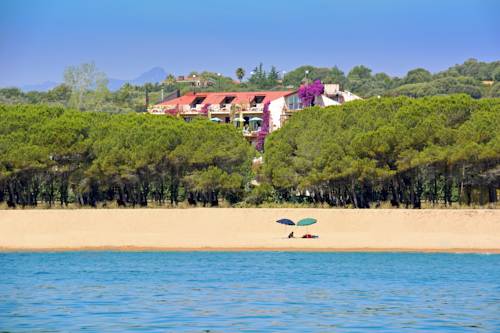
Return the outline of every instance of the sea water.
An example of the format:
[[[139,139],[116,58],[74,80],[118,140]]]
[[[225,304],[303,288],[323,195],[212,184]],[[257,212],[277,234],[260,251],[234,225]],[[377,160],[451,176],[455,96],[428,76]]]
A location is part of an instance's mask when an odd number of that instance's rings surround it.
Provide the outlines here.
[[[0,332],[279,332],[365,332],[369,331],[392,332],[500,332],[500,255],[456,254],[375,253],[225,252],[65,252],[61,253],[0,253]]]

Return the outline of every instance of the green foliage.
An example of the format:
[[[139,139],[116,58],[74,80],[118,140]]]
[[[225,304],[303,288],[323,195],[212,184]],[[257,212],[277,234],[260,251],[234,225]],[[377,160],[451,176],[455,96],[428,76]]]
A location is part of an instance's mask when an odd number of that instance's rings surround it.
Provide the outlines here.
[[[0,201],[12,206],[32,206],[42,202],[49,206],[73,204],[96,206],[111,203],[121,206],[174,205],[185,200],[191,204],[218,205],[221,199],[230,204],[263,205],[279,202],[297,205],[370,207],[389,200],[395,206],[420,207],[422,201],[450,205],[453,201],[465,204],[495,202],[500,184],[500,99],[475,100],[465,94],[422,98],[394,97],[374,98],[323,109],[311,108],[295,114],[281,129],[270,134],[265,143],[264,162],[259,172],[260,185],[249,189],[252,177],[251,162],[255,152],[238,131],[230,125],[217,124],[201,119],[187,123],[175,117],[138,114],[112,114],[100,112],[80,112],[56,106],[0,105]],[[122,93],[125,100],[127,96],[128,86]]]
[[[421,83],[431,81],[432,79],[432,74],[428,71],[422,68],[416,68],[418,69],[411,70],[409,71],[404,79],[405,84]]]
[[[489,91],[489,96],[487,97],[496,97],[496,98],[500,97],[500,82],[497,82],[491,87]]]
[[[500,67],[500,61],[496,61],[488,63],[484,62],[480,62],[475,59],[471,58],[466,61],[462,64],[451,67],[447,70],[438,74],[438,76],[462,76],[471,77],[477,80],[496,80],[494,76],[497,72]]]
[[[370,79],[372,70],[362,65],[358,65],[360,66],[355,66],[348,74],[347,78],[352,82],[353,82]]]
[[[169,74],[162,83],[147,83],[141,86],[126,84],[113,93],[105,89],[106,76],[98,71],[92,63],[68,68],[66,72],[66,83],[58,86],[47,92],[32,92],[24,93],[16,88],[8,88],[0,89],[0,104],[45,104],[79,108],[84,111],[119,113],[144,112],[147,105],[159,103],[163,97],[177,90],[182,94],[192,91],[247,91],[288,89],[297,88],[306,81],[320,80],[324,83],[338,83],[342,89],[350,91],[364,98],[375,96],[400,96],[419,97],[463,93],[475,98],[490,97],[499,97],[500,61],[486,63],[471,59],[465,62],[433,75],[427,70],[420,68],[410,70],[404,78],[392,77],[384,73],[372,74],[372,70],[364,66],[356,66],[350,70],[347,76],[336,66],[331,68],[308,66],[301,66],[289,72],[282,77],[274,65],[267,73],[262,63],[255,67],[247,81],[241,81],[245,75],[244,68],[238,68],[235,73],[240,82],[236,82],[231,78],[208,71],[192,73],[204,80],[211,81],[211,85],[195,88],[189,83],[176,82],[174,75]]]
[[[239,67],[240,68],[237,68],[235,73],[237,78],[241,82],[243,78],[245,75],[245,70],[243,68]]]
[[[123,115],[65,110],[59,107],[18,105],[20,106],[0,106],[0,114],[3,120],[0,124],[0,201],[6,201],[9,206],[37,205],[41,200],[48,205],[72,203],[95,206],[99,203],[115,202],[119,205],[145,206],[152,202],[161,205],[168,201],[172,204],[189,199],[191,203],[218,204],[219,197],[233,203],[242,199],[244,186],[251,176],[251,162],[254,152],[238,131],[231,126],[214,124],[205,119],[188,123],[173,117],[130,114]]]
[[[377,73],[373,75],[371,69],[361,65],[353,67],[345,78],[343,72],[336,67],[328,68],[309,66],[302,66],[286,74],[284,78],[284,85],[296,87],[303,83],[306,78],[310,80],[320,79],[324,83],[338,83],[343,89],[348,90],[364,98],[375,96],[398,96],[403,95],[411,97],[421,97],[447,94],[464,93],[476,98],[497,96],[496,91],[487,87],[482,81],[488,80],[499,81],[500,77],[500,61],[486,63],[471,59],[462,64],[454,66],[445,71],[433,75],[428,71],[422,68],[410,70],[404,78],[391,77],[384,73]]]
[[[500,99],[474,100],[464,94],[444,97],[431,97],[420,99],[412,99],[404,97],[372,99],[347,103],[339,107],[311,108],[297,114],[280,130],[272,133],[268,138],[265,147],[263,173],[268,184],[274,188],[284,201],[307,200],[312,203],[325,203],[342,206],[368,207],[375,202],[390,201],[395,205],[420,207],[422,199],[435,203],[439,201],[448,204],[455,200],[470,204],[474,200],[474,191],[481,194],[483,201],[496,202],[496,191],[500,186],[500,176],[495,171],[500,167]],[[458,193],[455,199],[452,193]]]
[[[274,190],[272,186],[268,184],[261,184],[261,185],[254,187],[251,191],[246,197],[244,202],[250,205],[257,206],[262,204],[266,202],[272,202],[274,194]]]
[[[399,87],[388,92],[387,95],[394,96],[403,95],[416,98],[420,97],[440,95],[459,93],[465,93],[472,97],[477,98],[482,97],[482,89],[474,81],[464,77],[446,77],[423,83],[407,84]]]
[[[392,90],[385,91],[384,95],[393,96],[403,95],[413,97],[418,97],[439,95],[460,93],[464,93],[474,98],[489,97],[495,97],[495,91],[492,92],[482,81],[498,81],[496,74],[500,69],[500,61],[490,62],[492,63],[479,62],[474,59],[469,59],[462,64],[451,67],[445,71],[432,75],[427,71],[423,69],[410,70],[407,75],[402,81],[400,85],[394,86]]]
[[[308,65],[306,66],[302,66],[288,73],[284,77],[284,85],[289,86],[298,87],[307,80],[309,81],[320,80],[324,83],[338,83],[343,86],[345,84],[346,80],[344,73],[337,67],[329,68],[316,67]]]
[[[96,104],[102,103],[108,92],[107,85],[108,81],[106,76],[103,72],[99,72],[93,62],[91,63],[84,63],[78,66],[70,66],[65,69],[64,76],[65,85],[69,87],[71,90],[70,106],[82,110],[92,108]],[[93,95],[87,93],[92,90],[96,91]]]
[[[275,66],[272,66],[268,74],[264,69],[262,62],[256,67],[254,68],[248,81],[248,86],[249,90],[264,89],[277,89],[279,86],[279,80],[280,76],[278,71]]]

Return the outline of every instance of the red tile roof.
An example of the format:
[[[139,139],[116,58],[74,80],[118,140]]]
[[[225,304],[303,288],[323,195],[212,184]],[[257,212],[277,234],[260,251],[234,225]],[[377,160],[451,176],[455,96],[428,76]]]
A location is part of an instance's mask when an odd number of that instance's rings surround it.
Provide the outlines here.
[[[180,105],[191,104],[197,96],[196,96],[193,94],[187,94],[180,97],[170,100],[157,104],[159,106],[169,106]]]
[[[209,93],[203,102],[203,104],[219,104],[223,101],[226,96],[226,95],[219,93],[211,93],[210,95]]]
[[[157,104],[157,106],[168,106],[189,105],[198,97],[206,97],[202,104],[220,104],[225,97],[235,97],[232,103],[239,104],[250,103],[255,96],[264,96],[263,104],[291,94],[295,91],[260,91],[258,92],[211,92],[193,93],[189,93],[180,97]]]

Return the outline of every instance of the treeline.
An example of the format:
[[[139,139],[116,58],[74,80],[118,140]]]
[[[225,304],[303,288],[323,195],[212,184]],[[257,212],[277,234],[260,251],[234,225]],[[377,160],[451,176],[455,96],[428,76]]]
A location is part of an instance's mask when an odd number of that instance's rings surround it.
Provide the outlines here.
[[[275,200],[325,204],[342,207],[349,206],[364,208],[380,206],[384,202],[389,202],[394,206],[420,208],[423,202],[448,205],[457,202],[463,205],[497,203],[500,184],[500,99],[488,99],[476,100],[464,95],[451,96],[414,99],[405,97],[389,98],[375,98],[347,103],[339,107],[307,109],[294,115],[281,130],[272,133],[266,140],[262,179],[271,186],[256,191],[253,199],[268,200],[271,196]]]
[[[272,65],[267,72],[261,63],[248,73],[240,67],[234,73],[239,80],[213,72],[207,71],[190,73],[205,82],[212,84],[205,87],[194,87],[188,83],[177,82],[175,76],[169,73],[163,82],[146,84],[139,86],[126,84],[116,91],[110,91],[107,87],[106,75],[98,70],[93,63],[66,68],[64,83],[47,92],[33,91],[26,93],[17,88],[8,88],[0,89],[0,104],[46,104],[74,108],[84,111],[119,113],[144,112],[149,104],[156,104],[172,92],[183,94],[189,91],[247,91],[296,89],[304,82],[318,79],[325,83],[339,83],[342,89],[350,91],[364,98],[375,96],[400,96],[419,97],[463,93],[475,98],[492,97],[500,97],[500,61],[488,62],[481,62],[474,59],[470,59],[460,65],[455,65],[444,71],[434,74],[422,68],[410,70],[404,77],[393,77],[383,73],[373,73],[371,69],[362,65],[356,66],[346,73],[336,67],[329,68],[325,67],[302,66],[286,73]]]
[[[251,164],[257,153],[233,126],[213,123],[202,119],[186,123],[177,117],[142,114],[111,115],[107,113],[83,112],[48,106],[0,106],[0,203],[7,207],[62,206],[176,206],[180,203],[205,206],[302,205],[363,208],[385,206],[415,208],[456,204],[474,206],[497,202],[500,185],[500,99],[474,99],[465,94],[414,99],[406,97],[373,98],[326,108],[310,108],[297,113],[279,130],[271,133],[266,139],[262,164]]]
[[[475,98],[490,97],[500,97],[500,61],[489,62],[481,62],[474,59],[469,59],[462,64],[453,66],[444,71],[433,74],[426,69],[418,68],[411,70],[403,77],[393,77],[383,73],[375,73],[369,68],[362,65],[354,67],[346,74],[337,67],[330,68],[309,66],[302,66],[286,74],[284,78],[284,85],[298,86],[302,81],[306,72],[309,79],[318,79],[325,83],[339,83],[344,90],[348,90],[364,98],[375,96],[400,96],[419,97],[463,93]]]
[[[73,204],[93,207],[110,203],[120,206],[138,206],[176,204],[183,201],[193,204],[216,205],[220,199],[233,203],[243,200],[245,186],[251,180],[251,163],[254,152],[239,132],[231,126],[222,126],[203,120],[187,123],[179,119],[167,116],[160,117],[141,114],[113,115],[105,113],[83,112],[48,106],[10,106],[0,105],[0,201],[10,207],[36,206],[41,203],[48,206]]]

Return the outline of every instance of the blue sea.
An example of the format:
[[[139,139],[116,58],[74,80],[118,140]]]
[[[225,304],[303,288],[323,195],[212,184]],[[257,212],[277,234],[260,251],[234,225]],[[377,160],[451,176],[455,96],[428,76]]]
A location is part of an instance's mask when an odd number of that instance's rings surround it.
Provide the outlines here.
[[[0,253],[0,332],[280,332],[424,332],[500,332],[500,255],[458,254],[374,253],[227,252],[64,252],[60,253]]]

